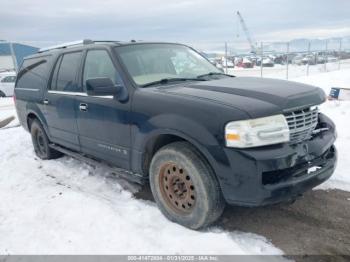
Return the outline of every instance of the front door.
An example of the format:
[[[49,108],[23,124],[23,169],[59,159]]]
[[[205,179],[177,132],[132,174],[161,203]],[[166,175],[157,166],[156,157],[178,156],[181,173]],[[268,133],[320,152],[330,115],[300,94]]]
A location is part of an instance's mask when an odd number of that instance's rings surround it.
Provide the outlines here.
[[[124,168],[129,168],[130,131],[129,118],[130,103],[128,101],[123,103],[117,100],[117,98],[110,96],[90,96],[86,95],[77,97],[77,120],[79,136],[82,151],[87,154],[97,157],[117,166]],[[121,80],[108,51],[104,49],[93,49],[87,51],[83,69],[82,85],[85,91],[85,84],[88,79],[93,79],[101,77],[110,78],[114,84],[122,84]]]
[[[80,68],[82,56],[82,51],[78,52],[71,52],[62,54],[58,59],[55,66],[47,92],[44,97],[45,113],[49,132],[52,142],[62,145],[75,150],[79,150],[80,146],[78,138],[76,115],[77,108],[76,107],[76,95],[83,94],[81,87],[77,84],[78,74]]]

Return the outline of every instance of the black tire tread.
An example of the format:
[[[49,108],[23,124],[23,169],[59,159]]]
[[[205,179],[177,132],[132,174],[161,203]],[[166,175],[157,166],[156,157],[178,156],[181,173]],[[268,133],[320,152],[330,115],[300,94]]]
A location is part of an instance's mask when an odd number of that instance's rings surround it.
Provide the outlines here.
[[[34,119],[30,126],[30,130],[32,138],[32,140],[34,148],[35,148],[35,144],[36,142],[34,138],[34,133],[36,129],[38,129],[42,130],[43,133],[45,138],[45,142],[47,147],[47,151],[46,155],[41,155],[43,156],[38,155],[36,151],[35,151],[38,157],[45,160],[54,159],[56,159],[62,156],[63,154],[60,152],[51,148],[49,145],[49,140],[46,134],[45,130],[39,120],[35,119]]]
[[[179,153],[185,156],[190,162],[195,163],[197,169],[205,186],[208,191],[208,197],[209,211],[206,215],[205,220],[196,224],[195,222],[191,225],[184,225],[193,229],[198,229],[203,228],[208,226],[217,220],[221,215],[225,207],[226,203],[222,195],[222,192],[218,181],[212,169],[206,159],[202,155],[194,146],[187,142],[182,141],[180,142],[175,142],[167,145],[158,150],[154,156],[151,163],[151,168],[155,158],[162,154],[166,153],[170,153],[175,154]],[[154,196],[157,201],[158,197]],[[161,205],[160,204],[160,208],[163,212]],[[152,191],[155,196],[154,189]],[[150,176],[154,175],[150,173]],[[152,182],[150,183],[152,188]]]

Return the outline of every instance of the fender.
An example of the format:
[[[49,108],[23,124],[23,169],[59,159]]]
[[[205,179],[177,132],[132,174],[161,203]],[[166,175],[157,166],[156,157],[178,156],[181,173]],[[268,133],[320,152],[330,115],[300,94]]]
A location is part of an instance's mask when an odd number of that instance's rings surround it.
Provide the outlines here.
[[[28,116],[31,114],[35,115],[42,125],[49,139],[51,138],[48,128],[47,122],[43,112],[37,104],[33,102],[28,102],[26,106],[26,110],[27,112],[25,121],[26,129],[30,132],[28,125]]]
[[[133,146],[131,158],[131,166],[133,171],[140,173],[141,171],[145,152],[148,142],[161,135],[173,135],[187,141],[197,148],[200,153],[206,158],[216,174],[222,173],[222,168],[229,168],[230,164],[223,148],[217,138],[207,128],[195,121],[182,116],[171,114],[164,114],[153,117],[147,123],[149,132],[145,133],[142,127],[134,126]],[[152,127],[151,131],[148,127]],[[178,130],[180,126],[182,130]]]

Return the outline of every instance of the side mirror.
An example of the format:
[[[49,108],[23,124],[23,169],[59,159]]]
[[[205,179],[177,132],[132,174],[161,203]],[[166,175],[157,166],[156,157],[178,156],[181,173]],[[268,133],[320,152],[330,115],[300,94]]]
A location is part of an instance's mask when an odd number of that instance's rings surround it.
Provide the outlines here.
[[[116,95],[121,92],[123,86],[119,85],[115,85],[110,78],[95,78],[93,79],[89,79],[86,81],[86,85],[87,93],[89,96],[103,96]]]

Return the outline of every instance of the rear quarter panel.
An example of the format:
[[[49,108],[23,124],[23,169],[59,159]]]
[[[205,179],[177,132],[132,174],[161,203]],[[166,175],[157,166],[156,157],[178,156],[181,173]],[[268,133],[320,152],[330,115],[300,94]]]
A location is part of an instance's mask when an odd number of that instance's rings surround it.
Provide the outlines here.
[[[50,73],[53,63],[53,59],[52,55],[45,55],[32,58],[26,58],[22,64],[18,74],[17,79],[15,85],[14,93],[16,98],[16,104],[15,102],[18,117],[21,124],[28,131],[27,119],[29,114],[33,114],[40,120],[46,130],[46,121],[44,115],[44,109],[43,100],[44,92],[46,92],[47,85],[50,77]],[[40,65],[40,71],[36,66],[37,64]],[[33,68],[39,71],[33,71]]]

